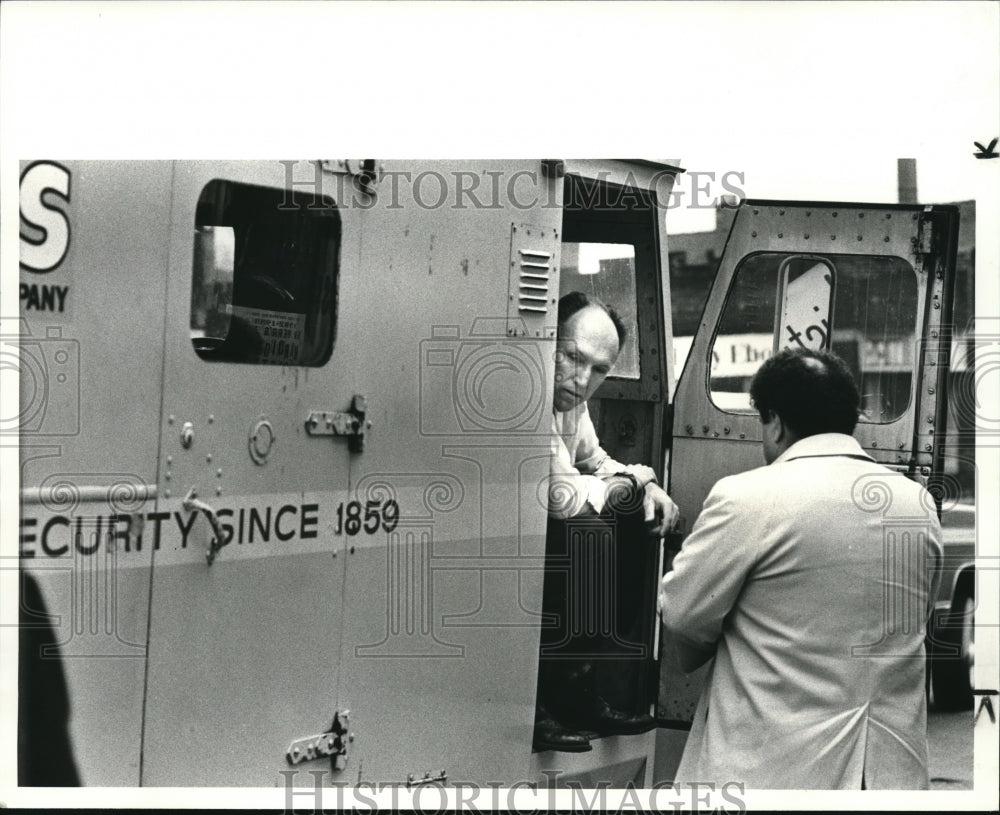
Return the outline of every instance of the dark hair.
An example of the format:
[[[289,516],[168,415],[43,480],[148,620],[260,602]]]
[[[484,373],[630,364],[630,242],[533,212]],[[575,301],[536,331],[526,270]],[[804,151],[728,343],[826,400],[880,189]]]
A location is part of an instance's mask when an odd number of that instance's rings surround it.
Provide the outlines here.
[[[616,310],[596,298],[579,291],[572,291],[561,297],[558,304],[558,323],[561,328],[574,314],[586,307],[591,306],[597,307],[606,313],[611,320],[617,332],[619,343],[619,351],[623,346],[627,336],[627,328]]]
[[[800,349],[784,349],[766,360],[752,379],[750,393],[753,403],[765,421],[776,413],[795,435],[801,438],[822,433],[835,433],[852,434],[857,423],[860,401],[859,394],[851,373],[844,361],[833,353]]]

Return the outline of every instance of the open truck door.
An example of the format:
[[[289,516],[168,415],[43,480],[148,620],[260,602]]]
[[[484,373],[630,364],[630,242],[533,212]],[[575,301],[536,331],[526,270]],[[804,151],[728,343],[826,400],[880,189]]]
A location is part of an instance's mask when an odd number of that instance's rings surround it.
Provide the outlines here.
[[[776,350],[799,347],[832,350],[846,360],[858,383],[863,411],[854,435],[868,454],[878,462],[924,482],[940,470],[946,405],[945,392],[951,329],[950,318],[958,223],[958,208],[947,206],[885,205],[746,201],[737,212],[699,325],[677,385],[669,462],[669,492],[680,508],[680,529],[671,546],[676,552],[694,522],[711,487],[722,477],[763,466],[761,424],[749,398],[749,382],[761,363]],[[704,683],[707,666],[686,676],[673,659],[671,643],[665,638],[660,667],[659,718],[664,725],[657,757],[657,780],[671,778]]]
[[[601,445],[616,462],[651,466],[663,484],[665,433],[674,373],[668,338],[672,336],[665,217],[677,175],[683,171],[673,162],[567,160],[563,192],[560,297],[578,290],[615,308],[626,327],[626,339],[612,371],[587,403]],[[658,540],[628,541],[617,563],[616,587],[635,596],[635,603],[641,610],[627,636],[631,656],[594,661],[597,692],[614,708],[632,715],[650,713],[655,708],[658,629],[655,608],[662,554]],[[655,736],[652,732],[630,737],[592,738],[592,751],[580,754],[547,751],[533,754],[531,775],[542,783],[558,774],[558,784],[648,786],[653,782],[651,754]],[[559,568],[551,560],[546,568]]]

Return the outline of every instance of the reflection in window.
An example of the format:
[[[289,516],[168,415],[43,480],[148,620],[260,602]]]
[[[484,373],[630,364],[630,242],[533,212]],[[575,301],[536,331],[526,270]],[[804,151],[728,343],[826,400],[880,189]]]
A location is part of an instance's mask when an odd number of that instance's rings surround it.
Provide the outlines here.
[[[749,402],[749,384],[758,367],[778,347],[823,347],[828,341],[832,350],[844,359],[854,374],[862,399],[862,421],[887,424],[903,415],[910,404],[915,360],[915,334],[918,323],[918,293],[916,276],[911,266],[901,258],[852,255],[798,255],[764,253],[748,256],[738,267],[712,347],[710,390],[712,401],[724,411],[753,412]]]
[[[637,342],[638,329],[636,313],[635,248],[632,244],[587,243],[563,242],[562,247],[560,276],[560,293],[565,294],[572,291],[581,291],[600,300],[615,309],[621,317],[627,329],[626,341],[611,373],[612,377],[637,380],[641,377]]]
[[[836,290],[833,350],[846,360],[855,376],[862,398],[862,420],[874,423],[887,423],[903,415],[909,406],[916,363],[916,332],[919,325],[917,275],[906,261],[897,257],[850,256],[849,264],[842,259],[837,260],[838,277]]]
[[[710,391],[713,402],[722,409],[737,412],[752,412],[749,396],[749,384],[761,363],[772,354],[774,346],[776,301],[779,285],[779,269],[784,256],[775,254],[759,254],[748,257],[740,264],[726,302],[712,348],[710,372]]]
[[[193,347],[202,359],[283,365],[321,366],[332,353],[335,331],[340,222],[334,203],[327,198],[321,208],[312,196],[291,195],[288,191],[215,180],[206,185],[199,199],[195,217],[190,329]]]

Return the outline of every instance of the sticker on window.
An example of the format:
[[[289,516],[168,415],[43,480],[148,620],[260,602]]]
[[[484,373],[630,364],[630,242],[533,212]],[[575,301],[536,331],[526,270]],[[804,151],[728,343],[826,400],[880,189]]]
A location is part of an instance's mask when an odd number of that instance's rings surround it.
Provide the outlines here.
[[[295,365],[300,362],[306,315],[239,306],[232,306],[231,311],[233,319],[245,321],[260,337],[261,347],[255,358],[258,363]]]

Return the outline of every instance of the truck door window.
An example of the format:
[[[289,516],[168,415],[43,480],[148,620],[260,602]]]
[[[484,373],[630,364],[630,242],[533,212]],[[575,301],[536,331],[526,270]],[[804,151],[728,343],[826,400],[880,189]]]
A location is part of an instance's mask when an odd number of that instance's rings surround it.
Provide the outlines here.
[[[618,378],[640,380],[640,366],[636,338],[638,334],[636,307],[635,245],[624,243],[563,242],[562,247],[560,292],[582,291],[606,303],[614,304],[627,329],[626,340],[613,369],[612,376]]]
[[[335,338],[340,235],[340,218],[333,200],[288,191],[214,179],[201,191],[195,215],[190,331],[193,348],[202,359],[262,364],[320,366],[329,359]]]
[[[758,367],[773,351],[780,266],[784,256],[770,253],[749,256],[744,259],[738,268],[721,317],[712,348],[711,363],[710,396],[718,408],[734,412],[753,412],[749,398],[749,383]]]
[[[709,391],[714,405],[727,412],[753,412],[749,398],[749,384],[759,365],[777,349],[801,347],[832,350],[848,362],[862,396],[862,422],[889,423],[904,415],[910,403],[915,362],[915,334],[918,323],[918,293],[916,276],[911,266],[901,258],[857,255],[798,255],[775,253],[747,255],[738,268],[713,342]]]

